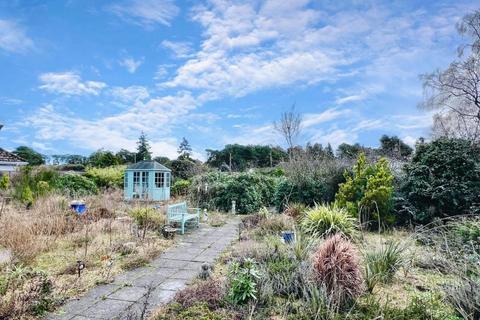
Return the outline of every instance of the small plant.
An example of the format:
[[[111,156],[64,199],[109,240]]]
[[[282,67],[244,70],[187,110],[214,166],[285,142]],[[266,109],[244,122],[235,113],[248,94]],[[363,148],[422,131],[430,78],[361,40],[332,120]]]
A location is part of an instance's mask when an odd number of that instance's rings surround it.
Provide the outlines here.
[[[348,214],[348,213],[345,209],[334,206],[326,205],[316,205],[314,209],[307,210],[301,224],[302,229],[307,233],[319,237],[326,237],[338,233],[342,234],[348,237],[353,236],[356,230],[356,220]]]
[[[457,312],[465,319],[469,320],[480,319],[480,281],[466,278],[462,280],[459,284],[447,286],[445,290],[447,299],[451,302]]]
[[[219,212],[212,212],[208,217],[208,223],[213,227],[220,227],[226,224],[227,223],[227,219],[225,215]]]
[[[32,205],[34,200],[32,191],[31,190],[29,186],[25,186],[22,192],[21,199],[23,203],[27,206],[31,206]]]
[[[259,273],[256,266],[255,261],[251,259],[246,259],[240,263],[238,262],[233,262],[230,267],[229,273],[229,277],[231,278],[230,288],[228,298],[235,304],[243,304],[251,300],[257,300],[257,281],[259,278]]]
[[[285,209],[283,213],[295,219],[300,219],[306,210],[307,208],[304,204],[300,203],[289,203]]]
[[[385,283],[391,281],[395,274],[404,263],[403,254],[402,256],[403,249],[398,242],[389,241],[378,251],[367,252],[365,256],[365,277],[368,291],[372,292],[376,284],[379,282]]]
[[[147,229],[156,230],[160,230],[161,226],[165,224],[166,220],[165,216],[154,209],[145,207],[142,207],[133,209],[128,214],[134,219],[137,224],[139,228],[146,230]]]
[[[10,184],[10,180],[8,175],[5,174],[1,176],[0,181],[0,190],[7,190]]]
[[[191,180],[177,179],[173,184],[171,188],[171,191],[173,195],[178,196],[183,196],[187,195],[189,189],[191,184]]]
[[[360,295],[363,290],[363,278],[361,273],[358,255],[356,250],[352,244],[347,240],[336,234],[325,241],[318,249],[313,260],[313,269],[315,278],[317,283],[320,287],[324,287],[333,305],[338,308]]]
[[[178,292],[175,296],[174,300],[185,308],[187,308],[197,303],[205,303],[211,309],[216,309],[220,307],[222,303],[222,300],[225,294],[224,289],[220,282],[218,280],[211,279],[201,282],[193,286],[184,289]]]

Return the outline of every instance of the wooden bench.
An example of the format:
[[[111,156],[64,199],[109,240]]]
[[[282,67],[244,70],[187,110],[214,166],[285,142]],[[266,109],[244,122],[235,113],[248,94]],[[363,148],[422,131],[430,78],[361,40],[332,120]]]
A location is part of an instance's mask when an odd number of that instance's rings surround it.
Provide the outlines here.
[[[168,205],[167,212],[167,223],[170,224],[173,222],[179,223],[181,226],[181,234],[184,234],[185,228],[185,223],[191,220],[195,222],[197,228],[199,227],[200,215],[200,208],[188,208],[186,202],[182,202],[176,204]]]

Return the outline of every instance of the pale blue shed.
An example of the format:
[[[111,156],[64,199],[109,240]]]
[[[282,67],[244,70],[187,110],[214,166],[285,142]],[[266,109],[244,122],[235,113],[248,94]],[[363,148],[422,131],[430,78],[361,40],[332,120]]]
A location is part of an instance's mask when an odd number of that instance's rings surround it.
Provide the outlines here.
[[[126,170],[124,178],[124,196],[125,200],[140,200],[161,201],[170,199],[171,170],[156,161],[143,161],[130,165]]]

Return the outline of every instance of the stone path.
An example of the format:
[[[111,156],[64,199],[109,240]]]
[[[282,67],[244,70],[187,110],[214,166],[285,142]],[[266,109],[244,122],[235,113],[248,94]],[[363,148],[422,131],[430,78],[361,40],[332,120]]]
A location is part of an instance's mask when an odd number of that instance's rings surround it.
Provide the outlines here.
[[[83,297],[68,302],[54,314],[48,315],[47,319],[71,320],[100,319],[127,319],[131,320],[146,319],[148,314],[159,306],[171,300],[177,291],[187,286],[199,273],[204,262],[212,263],[230,244],[238,236],[238,219],[229,219],[227,224],[221,227],[214,228],[209,226],[201,225],[199,230],[180,237],[180,241],[174,247],[170,248],[153,261],[147,266],[124,273],[116,277],[113,283],[99,286],[92,289]]]

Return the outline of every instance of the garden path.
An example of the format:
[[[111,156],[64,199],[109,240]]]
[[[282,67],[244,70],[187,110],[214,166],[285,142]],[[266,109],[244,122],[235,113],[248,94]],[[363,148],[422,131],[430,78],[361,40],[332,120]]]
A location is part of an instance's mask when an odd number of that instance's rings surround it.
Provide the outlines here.
[[[48,315],[47,319],[58,320],[105,319],[126,319],[133,320],[147,319],[149,314],[160,305],[168,302],[174,297],[175,293],[188,285],[200,273],[202,263],[213,263],[238,235],[239,218],[227,219],[227,224],[220,227],[212,227],[201,224],[200,229],[189,234],[182,236],[177,244],[163,253],[147,266],[126,272],[117,276],[113,283],[98,286],[90,290],[85,296],[68,302],[55,313]]]

